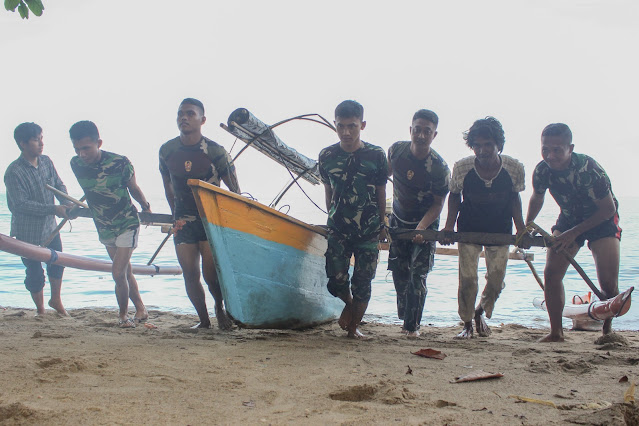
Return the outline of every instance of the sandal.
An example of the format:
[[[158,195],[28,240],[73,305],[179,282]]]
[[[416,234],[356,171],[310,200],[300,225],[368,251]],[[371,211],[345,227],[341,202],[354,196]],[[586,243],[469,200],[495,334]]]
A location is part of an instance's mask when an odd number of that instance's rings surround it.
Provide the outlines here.
[[[135,328],[136,326],[134,321],[129,318],[125,319],[127,320],[119,320],[119,322],[118,323],[120,328]]]

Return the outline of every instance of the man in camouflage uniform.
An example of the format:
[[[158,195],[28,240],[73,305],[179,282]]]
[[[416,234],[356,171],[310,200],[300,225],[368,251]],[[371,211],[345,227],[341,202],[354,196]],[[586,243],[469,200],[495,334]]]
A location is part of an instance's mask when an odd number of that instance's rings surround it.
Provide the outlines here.
[[[565,295],[562,281],[570,262],[562,253],[563,251],[574,257],[586,240],[594,258],[599,283],[604,294],[609,298],[619,295],[618,284],[621,230],[619,226],[618,203],[612,191],[610,180],[603,168],[591,157],[573,152],[572,135],[570,128],[564,123],[554,123],[545,127],[541,135],[542,156],[543,160],[536,166],[533,177],[534,192],[528,205],[527,222],[533,221],[539,213],[543,205],[547,188],[561,209],[556,223],[552,228],[555,239],[551,249],[547,253],[547,259],[544,273],[545,289],[545,298],[551,325],[551,332],[539,341],[544,342],[563,341],[562,314],[565,302]],[[603,333],[607,334],[612,332],[612,319],[604,321]]]
[[[378,240],[385,238],[386,232],[383,226],[383,219],[385,212],[385,192],[387,176],[387,163],[385,153],[380,147],[361,141],[360,133],[365,127],[366,123],[363,119],[363,107],[355,101],[344,101],[335,109],[335,125],[340,142],[323,149],[319,156],[319,168],[322,181],[325,187],[325,199],[328,212],[328,248],[326,254],[326,272],[329,279],[327,287],[332,295],[341,299],[346,303],[338,324],[348,333],[349,338],[365,338],[358,328],[368,305],[371,293],[371,282],[375,275],[378,253]],[[352,254],[355,258],[354,273],[349,285],[349,265]]]
[[[389,176],[393,177],[393,207],[390,222],[391,228],[398,228],[422,230],[429,229],[438,230],[439,218],[448,189],[450,174],[449,168],[441,156],[430,147],[437,134],[438,117],[433,111],[422,109],[414,114],[410,129],[411,141],[402,141],[394,143],[388,151]],[[397,295],[397,306],[399,318],[404,320],[403,330],[410,339],[418,337],[422,314],[427,293],[426,278],[433,266],[435,249],[435,242],[425,242],[419,234],[411,240],[397,240],[392,242],[389,253],[388,269],[392,271],[393,280]]]
[[[115,282],[115,292],[119,307],[119,325],[123,328],[134,328],[136,322],[146,321],[148,313],[142,301],[136,280],[131,269],[130,260],[133,250],[137,247],[140,225],[136,208],[132,205],[131,196],[139,203],[143,211],[150,212],[150,204],[137,184],[133,167],[130,161],[124,156],[101,150],[102,143],[96,125],[90,121],[79,121],[70,128],[70,137],[77,155],[71,159],[71,167],[85,194],[87,203],[92,213],[94,222],[98,232],[100,241],[104,245],[112,261],[112,275]],[[128,317],[128,298],[134,303],[136,310],[133,320]]]
[[[200,321],[194,328],[210,328],[210,323],[204,290],[200,280],[200,258],[201,256],[202,273],[215,302],[215,315],[220,329],[230,329],[232,324],[226,313],[213,257],[192,191],[187,183],[188,179],[199,179],[218,186],[222,180],[231,192],[241,193],[234,167],[228,154],[222,146],[202,135],[201,128],[206,121],[203,104],[198,99],[188,98],[183,100],[178,109],[177,120],[180,135],[162,145],[159,152],[159,163],[167,201],[175,219],[174,240],[177,257],[182,269],[187,294],[197,313]]]

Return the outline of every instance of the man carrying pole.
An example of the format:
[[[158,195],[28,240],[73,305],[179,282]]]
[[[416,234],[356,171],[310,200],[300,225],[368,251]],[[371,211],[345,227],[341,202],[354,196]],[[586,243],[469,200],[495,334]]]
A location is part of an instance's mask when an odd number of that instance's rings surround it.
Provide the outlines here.
[[[519,235],[525,231],[522,213],[521,199],[519,194],[525,187],[523,165],[518,161],[501,153],[505,143],[504,131],[500,122],[493,117],[488,117],[476,121],[464,135],[467,146],[474,151],[475,155],[463,159],[455,163],[451,179],[447,221],[444,231],[453,231],[456,222],[458,232],[475,232],[511,234],[513,221]],[[459,273],[458,312],[464,324],[462,332],[457,335],[457,339],[468,339],[473,337],[472,319],[474,318],[478,335],[484,337],[491,333],[483,317],[484,312],[490,319],[496,301],[505,285],[504,280],[509,253],[509,245],[499,245],[459,243]],[[486,285],[483,291],[478,306],[474,306],[478,290],[478,262],[483,247],[485,252],[486,268]]]
[[[450,172],[446,163],[440,155],[430,147],[437,134],[438,117],[433,111],[422,109],[414,114],[410,129],[411,141],[398,141],[388,149],[389,176],[393,177],[393,207],[390,222],[391,229],[397,228],[421,230],[429,229],[438,230],[439,218],[445,198],[449,190]],[[426,242],[422,235],[417,235],[411,240],[400,239],[392,241],[389,252],[388,269],[392,271],[393,280],[397,295],[398,318],[404,320],[403,329],[409,339],[419,337],[419,329],[427,293],[426,278],[434,263],[435,241]]]
[[[618,203],[612,191],[610,180],[603,168],[591,157],[573,152],[572,135],[570,128],[564,123],[554,123],[545,127],[541,134],[542,160],[536,167],[533,176],[533,185],[534,191],[529,203],[526,222],[532,222],[537,216],[543,206],[546,190],[550,192],[560,208],[560,213],[556,223],[552,228],[554,238],[551,249],[547,251],[547,260],[544,272],[545,290],[545,298],[552,331],[539,342],[559,342],[564,340],[562,325],[562,314],[565,303],[563,279],[572,259],[586,240],[594,258],[599,283],[605,297],[611,298],[619,294],[618,285],[621,229],[619,225]],[[607,334],[612,333],[612,319],[605,319],[602,333]]]
[[[50,158],[42,154],[44,145],[41,126],[28,121],[17,126],[14,132],[14,138],[21,152],[20,157],[9,165],[4,176],[8,206],[12,214],[10,235],[19,240],[38,245],[43,244],[56,227],[55,215],[66,219],[69,206],[65,204],[56,205],[53,193],[46,188],[47,183],[66,194],[67,191]],[[25,286],[30,292],[37,309],[37,316],[45,313],[43,290],[45,283],[44,271],[40,262],[24,258],[22,260],[26,268]],[[56,265],[47,265],[47,274],[51,288],[51,297],[48,304],[61,315],[68,315],[61,301],[61,290],[64,267]],[[58,233],[44,246],[57,251],[62,251],[62,243]]]

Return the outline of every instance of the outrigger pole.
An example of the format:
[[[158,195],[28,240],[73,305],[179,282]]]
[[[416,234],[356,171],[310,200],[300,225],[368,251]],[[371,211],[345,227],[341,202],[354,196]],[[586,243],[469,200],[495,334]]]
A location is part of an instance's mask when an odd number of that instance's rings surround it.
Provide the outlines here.
[[[303,120],[318,123],[335,131],[334,126],[326,119],[318,114],[305,114],[289,118],[270,125],[264,123],[244,108],[237,108],[229,117],[227,124],[221,123],[222,128],[247,144],[234,156],[232,163],[250,146],[251,146],[285,167],[291,174],[292,181],[285,186],[270,204],[273,209],[285,194],[294,184],[298,184],[300,178],[305,180],[314,185],[320,184],[320,179],[316,160],[307,157],[299,153],[294,149],[289,147],[273,132],[274,128],[294,120]],[[293,173],[297,174],[296,178]]]
[[[602,301],[609,299],[597,287],[589,278],[583,269],[575,260],[569,253],[562,249],[562,250],[558,252],[565,256],[565,257],[575,269],[598,298]],[[541,235],[546,242],[551,245],[554,238],[553,236],[549,234],[544,230],[533,222],[529,222],[527,226],[529,227]]]

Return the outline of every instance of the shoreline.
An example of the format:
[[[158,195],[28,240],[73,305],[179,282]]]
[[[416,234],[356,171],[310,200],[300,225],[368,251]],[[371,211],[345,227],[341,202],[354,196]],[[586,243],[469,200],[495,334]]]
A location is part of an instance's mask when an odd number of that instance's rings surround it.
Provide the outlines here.
[[[583,424],[621,424],[623,417],[639,422],[639,407],[622,403],[631,383],[637,381],[639,358],[639,332],[618,332],[619,340],[600,345],[593,343],[600,333],[567,331],[567,343],[536,344],[547,331],[511,324],[493,328],[492,336],[464,341],[452,340],[459,327],[422,327],[422,338],[408,341],[400,332],[400,326],[368,322],[361,330],[373,338],[367,342],[349,340],[336,322],[301,331],[285,330],[235,329],[226,333],[217,329],[191,330],[197,316],[150,310],[149,323],[158,328],[118,329],[115,311],[98,308],[70,309],[71,319],[53,313],[35,318],[33,309],[1,308],[0,326],[3,386],[0,390],[0,422],[11,424],[128,424],[136,422],[163,424],[257,423],[348,424],[546,424],[572,422]],[[456,378],[479,370],[505,375],[500,378],[463,383],[450,383]],[[442,360],[423,358],[412,354],[427,347],[448,355]]]

